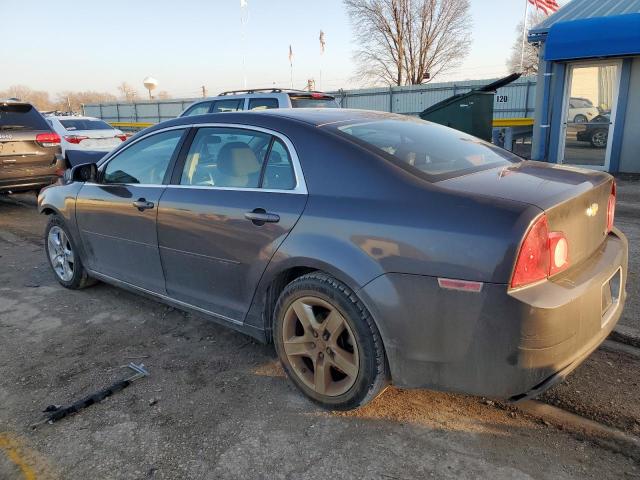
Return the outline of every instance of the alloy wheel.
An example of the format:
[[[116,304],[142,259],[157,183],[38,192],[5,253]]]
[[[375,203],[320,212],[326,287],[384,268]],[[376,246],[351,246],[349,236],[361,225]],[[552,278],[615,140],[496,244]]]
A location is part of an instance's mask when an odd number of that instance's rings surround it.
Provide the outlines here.
[[[592,142],[594,146],[599,147],[601,148],[606,146],[607,142],[608,135],[607,132],[603,131],[598,131],[593,134],[592,138]]]
[[[57,226],[53,226],[50,230],[47,238],[49,258],[54,271],[61,280],[68,282],[73,278],[75,263],[75,256],[70,242],[64,230]]]
[[[353,386],[358,376],[359,368],[359,356],[357,343],[353,332],[342,313],[331,304],[317,297],[305,296],[294,301],[288,308],[284,316],[282,338],[284,351],[295,375],[307,386],[319,394],[334,397],[345,393]]]

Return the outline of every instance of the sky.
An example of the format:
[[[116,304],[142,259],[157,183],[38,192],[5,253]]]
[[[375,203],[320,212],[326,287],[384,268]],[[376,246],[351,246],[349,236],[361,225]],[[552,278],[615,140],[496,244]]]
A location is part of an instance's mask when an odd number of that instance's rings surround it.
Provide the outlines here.
[[[143,79],[150,75],[159,80],[157,91],[165,90],[175,98],[200,96],[200,86],[205,85],[210,96],[226,89],[243,88],[245,73],[248,87],[290,86],[289,44],[294,52],[294,88],[304,88],[307,78],[316,78],[316,88],[327,90],[357,87],[352,57],[356,45],[352,41],[351,25],[341,0],[247,0],[249,14],[242,38],[240,0],[74,0],[0,0],[0,12],[20,21],[0,21],[0,92],[12,85],[24,85],[53,94],[65,90],[93,90],[118,94],[117,87],[123,80],[144,92]],[[507,74],[505,63],[517,34],[515,29],[523,17],[525,0],[471,0],[472,46],[463,63],[438,81],[490,78]],[[326,52],[321,58],[318,36],[321,29],[325,32]],[[561,6],[569,0],[559,0]]]

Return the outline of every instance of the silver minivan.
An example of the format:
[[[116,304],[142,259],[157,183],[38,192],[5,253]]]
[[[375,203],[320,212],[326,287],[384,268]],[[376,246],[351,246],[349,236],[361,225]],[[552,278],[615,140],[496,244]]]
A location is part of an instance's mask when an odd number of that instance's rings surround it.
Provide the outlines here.
[[[210,113],[218,113],[249,110],[262,110],[278,108],[340,108],[335,97],[322,92],[297,90],[291,89],[266,88],[262,89],[238,90],[223,92],[214,97],[209,97],[194,103],[178,116],[180,117],[198,115]]]

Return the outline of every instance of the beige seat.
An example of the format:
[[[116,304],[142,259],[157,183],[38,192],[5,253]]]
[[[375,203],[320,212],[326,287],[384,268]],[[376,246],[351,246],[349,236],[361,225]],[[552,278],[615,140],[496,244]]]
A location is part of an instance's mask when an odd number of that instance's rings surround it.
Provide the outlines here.
[[[231,142],[224,145],[218,154],[217,165],[216,186],[225,187],[257,187],[261,168],[261,165],[252,149],[247,144],[240,142]]]

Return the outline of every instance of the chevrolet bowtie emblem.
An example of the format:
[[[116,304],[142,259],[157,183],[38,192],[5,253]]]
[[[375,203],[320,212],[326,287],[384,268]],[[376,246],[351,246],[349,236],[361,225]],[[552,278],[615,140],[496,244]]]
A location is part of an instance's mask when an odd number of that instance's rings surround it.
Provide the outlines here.
[[[588,217],[593,217],[597,214],[599,207],[597,203],[593,203],[586,209],[586,213]]]

